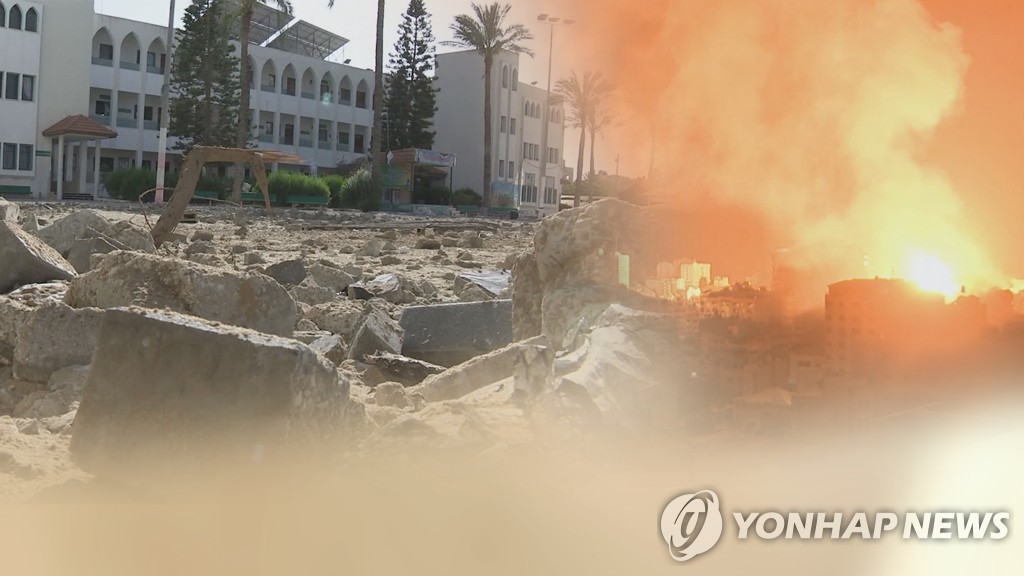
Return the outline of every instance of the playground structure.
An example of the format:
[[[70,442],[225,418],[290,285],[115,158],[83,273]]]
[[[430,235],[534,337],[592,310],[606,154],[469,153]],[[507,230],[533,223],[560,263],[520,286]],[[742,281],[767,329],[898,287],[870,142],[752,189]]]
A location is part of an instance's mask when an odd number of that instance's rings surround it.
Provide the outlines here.
[[[275,151],[262,151],[231,148],[205,147],[197,146],[190,151],[183,161],[181,173],[172,197],[166,204],[160,217],[152,232],[154,243],[158,247],[168,239],[182,219],[193,196],[204,165],[208,163],[223,163],[246,164],[251,166],[256,177],[258,187],[262,193],[267,213],[271,210],[266,169],[265,165],[282,162],[289,163],[304,163],[303,158]]]

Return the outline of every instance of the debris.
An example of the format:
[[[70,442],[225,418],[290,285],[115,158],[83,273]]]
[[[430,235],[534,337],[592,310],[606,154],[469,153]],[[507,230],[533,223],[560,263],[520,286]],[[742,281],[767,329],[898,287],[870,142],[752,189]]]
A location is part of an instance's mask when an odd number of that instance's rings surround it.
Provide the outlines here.
[[[442,246],[442,242],[434,238],[421,238],[416,241],[415,247],[416,249],[427,250],[439,250]]]
[[[0,196],[0,221],[6,222],[10,224],[17,225],[19,221],[20,210],[17,204],[10,202]]]
[[[410,406],[410,401],[404,386],[400,383],[396,382],[385,382],[377,385],[374,389],[374,398],[377,405],[382,406],[404,409]]]
[[[546,345],[547,341],[542,335],[523,342],[511,344],[495,351],[476,357],[450,368],[439,374],[428,377],[419,385],[409,390],[419,393],[429,402],[435,402],[457,399],[488,385],[513,376],[519,352],[520,346]]]
[[[446,368],[423,361],[389,353],[384,352],[364,357],[364,362],[378,368],[398,381],[408,386],[412,386],[420,383],[429,376],[443,372]]]
[[[68,305],[78,308],[85,307],[109,308],[132,305],[173,311],[282,336],[291,334],[299,318],[295,302],[282,286],[269,277],[253,272],[242,273],[201,265],[163,256],[131,252],[114,252],[103,257],[102,261],[88,273],[77,278],[70,284],[66,298]]]
[[[33,382],[46,383],[53,372],[69,366],[89,364],[96,344],[103,310],[88,308],[75,309],[61,303],[47,303],[34,311],[20,328],[14,352],[13,372],[16,378]]]
[[[308,275],[319,286],[332,289],[339,293],[346,291],[349,286],[355,282],[355,277],[361,277],[362,272],[359,270],[357,275],[348,270],[344,270],[329,266],[320,263],[316,263],[308,267]]]
[[[484,302],[444,304],[408,307],[403,311],[400,322],[406,334],[401,354],[445,366],[450,366],[466,361],[473,357],[508,345],[512,340],[511,322],[512,318],[512,303],[509,299]]]
[[[295,259],[277,263],[267,267],[264,273],[278,281],[281,284],[287,286],[296,286],[302,283],[307,276],[307,270],[304,260]]]
[[[30,234],[5,221],[0,221],[0,294],[8,292],[17,287],[54,280],[66,280],[76,276],[74,268],[55,250]]]
[[[351,360],[363,361],[365,356],[376,354],[382,352],[388,352],[401,355],[403,335],[404,331],[400,325],[376,307],[370,307],[352,341],[348,356]]]
[[[369,281],[356,282],[348,287],[349,298],[367,300],[374,298],[380,298],[393,304],[403,304],[415,302],[416,296],[414,290],[417,288],[404,277],[397,274],[382,274]]]
[[[372,238],[363,245],[363,247],[356,251],[356,255],[370,257],[379,257],[381,253],[383,246],[382,242],[376,238]]]
[[[334,334],[328,334],[318,338],[309,344],[311,349],[325,357],[336,365],[339,365],[347,359],[347,349],[341,336]]]
[[[111,223],[97,211],[92,209],[86,209],[73,212],[66,216],[39,230],[36,235],[63,256],[68,254],[76,240],[86,237],[89,230],[109,235],[112,230]]]
[[[105,254],[119,250],[129,250],[127,246],[115,240],[97,236],[86,238],[82,238],[75,241],[70,250],[67,259],[79,274],[84,273],[90,269],[92,255],[97,254]]]
[[[330,288],[326,288],[319,286],[314,283],[309,283],[307,278],[303,283],[290,289],[289,292],[296,301],[313,306],[333,301],[337,298],[337,292]]]
[[[364,303],[347,300],[336,300],[332,302],[313,306],[304,316],[321,329],[341,336],[347,340],[351,340],[367,312]]]
[[[196,230],[190,238],[190,242],[195,242],[202,241],[209,242],[213,241],[215,237],[213,233],[205,230]]]
[[[302,343],[165,311],[123,308],[107,310],[71,441],[72,457],[84,471],[129,485],[157,480],[169,473],[177,478],[182,469],[199,472],[214,462],[229,467],[248,467],[266,460],[286,460],[294,449],[310,447],[313,442],[344,433],[349,413],[349,385],[330,364]]]

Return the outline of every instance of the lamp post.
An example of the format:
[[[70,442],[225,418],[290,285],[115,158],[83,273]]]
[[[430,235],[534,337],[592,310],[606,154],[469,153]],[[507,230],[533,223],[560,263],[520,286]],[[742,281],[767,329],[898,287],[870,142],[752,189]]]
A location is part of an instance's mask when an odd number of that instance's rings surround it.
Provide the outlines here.
[[[549,46],[549,57],[547,75],[547,83],[544,107],[542,113],[542,135],[541,150],[542,156],[540,166],[540,186],[546,195],[547,188],[546,183],[548,162],[550,161],[549,147],[550,109],[552,104],[551,91],[551,84],[553,53],[553,42],[555,26],[560,24],[564,26],[572,25],[575,20],[558,18],[545,13],[537,17],[538,22],[550,25]],[[556,198],[555,206],[560,205],[560,198]],[[540,204],[542,205],[545,198],[538,198]]]
[[[164,200],[164,196],[166,153],[169,112],[169,93],[170,71],[173,56],[173,43],[175,0],[170,0],[170,12],[167,33],[167,41],[165,49],[164,76],[161,97],[161,109],[158,151],[157,179],[154,203],[161,206]]]

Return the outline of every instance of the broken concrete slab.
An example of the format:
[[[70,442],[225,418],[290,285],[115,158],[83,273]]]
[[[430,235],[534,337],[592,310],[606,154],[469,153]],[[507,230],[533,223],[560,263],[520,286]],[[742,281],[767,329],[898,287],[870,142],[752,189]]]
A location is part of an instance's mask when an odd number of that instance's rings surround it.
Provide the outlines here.
[[[55,250],[32,235],[5,221],[0,221],[0,294],[8,292],[17,287],[56,280],[66,280],[77,276],[74,267],[69,263]]]
[[[36,391],[26,396],[18,403],[13,412],[14,417],[21,418],[46,419],[60,417],[77,408],[83,392],[89,373],[90,367],[73,365],[54,372],[50,377],[47,383],[46,389]]]
[[[521,346],[543,346],[547,344],[546,337],[539,336],[522,342],[514,343],[450,368],[439,374],[427,377],[420,385],[410,388],[410,392],[419,393],[426,401],[435,402],[457,399],[490,384],[513,376]]]
[[[109,308],[132,305],[156,309],[165,309],[276,335],[290,335],[300,317],[294,300],[282,286],[271,278],[254,272],[236,272],[189,262],[174,258],[135,252],[115,252],[105,256],[90,272],[75,279],[70,285],[66,298],[67,303],[75,308],[86,307]]]
[[[382,311],[374,307],[370,307],[352,341],[347,358],[358,361],[363,361],[366,356],[384,352],[395,354],[401,354],[404,332],[401,326],[390,317]]]
[[[10,224],[17,225],[19,221],[20,209],[18,205],[0,197],[0,220]]]
[[[348,350],[342,337],[336,334],[326,334],[309,343],[310,348],[325,357],[336,365],[339,365],[347,359],[347,354]]]
[[[481,302],[444,304],[408,307],[403,311],[400,322],[406,333],[402,351],[402,355],[445,366],[452,366],[484,353],[503,347],[512,342],[512,303],[509,299]]]
[[[92,256],[96,254],[106,254],[120,250],[130,250],[127,246],[115,240],[98,236],[79,239],[75,241],[70,250],[67,259],[79,274],[85,273],[90,269],[91,265]]]
[[[249,467],[256,463],[282,462],[323,440],[344,435],[355,411],[349,409],[349,385],[328,362],[302,343],[170,312],[120,307],[106,312],[84,396],[80,405],[71,442],[72,458],[84,471],[129,485],[159,481],[184,473],[206,471],[208,466]]]
[[[46,243],[63,255],[68,254],[77,239],[86,237],[89,230],[109,235],[112,230],[112,223],[97,211],[90,209],[86,209],[73,212],[66,216],[39,230],[36,235]]]
[[[385,382],[378,385],[374,388],[374,398],[377,406],[388,407],[392,407],[402,409],[409,407],[411,403],[403,385],[397,382]]]
[[[356,277],[350,272],[330,266],[326,266],[320,263],[316,263],[308,267],[308,273],[310,278],[319,286],[332,289],[338,292],[343,292],[352,284],[356,282]],[[356,276],[361,276],[361,271]]]
[[[380,298],[392,304],[406,304],[415,302],[418,287],[403,276],[396,274],[382,274],[368,281],[356,282],[348,287],[348,293],[350,298],[362,300],[368,300],[374,298]]]
[[[15,377],[23,380],[46,383],[54,372],[69,366],[89,364],[97,341],[103,310],[92,308],[75,309],[61,303],[47,303],[31,313],[18,332],[17,343],[14,350],[13,369]]]
[[[295,286],[288,291],[296,301],[313,306],[314,306],[334,301],[338,296],[337,292],[331,288],[327,288],[308,283],[309,278],[300,285]]]
[[[373,355],[364,357],[363,361],[377,368],[384,373],[407,386],[413,386],[420,383],[429,376],[443,372],[446,368],[420,360],[394,354],[381,352]]]
[[[367,312],[367,304],[349,300],[337,300],[327,303],[313,306],[305,313],[305,317],[314,323],[318,328],[341,336],[347,340],[351,340]]]
[[[287,286],[296,286],[302,283],[307,275],[307,269],[304,261],[300,259],[293,259],[274,264],[266,268],[264,273],[277,281],[281,284]]]

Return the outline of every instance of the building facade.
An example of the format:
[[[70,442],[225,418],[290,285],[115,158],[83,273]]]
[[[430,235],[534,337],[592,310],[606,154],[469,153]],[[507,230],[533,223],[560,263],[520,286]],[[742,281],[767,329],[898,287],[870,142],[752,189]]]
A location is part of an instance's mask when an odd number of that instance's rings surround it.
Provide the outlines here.
[[[0,153],[0,189],[29,191],[34,198],[56,197],[57,191],[90,195],[97,191],[97,176],[123,167],[156,167],[163,81],[167,64],[166,27],[95,13],[94,0],[0,0],[4,29],[0,37],[0,119]],[[257,148],[283,151],[307,160],[304,165],[287,168],[314,171],[356,162],[368,155],[372,133],[373,72],[326,59],[348,42],[344,38],[261,4],[254,15],[250,49],[251,145]],[[43,131],[71,115],[82,115],[117,132],[117,136],[96,145],[84,141],[43,137]],[[170,150],[167,167],[174,171],[180,162],[180,153]],[[57,187],[58,173],[65,182]]]
[[[524,215],[541,217],[557,212],[562,189],[561,183],[564,172],[564,110],[562,104],[550,105],[545,111],[545,103],[551,101],[546,90],[519,81],[519,54],[504,53],[495,58],[492,73],[492,133],[491,184],[495,206],[517,207]],[[439,90],[434,121],[436,149],[456,154],[458,159],[453,178],[454,188],[470,188],[482,194],[484,157],[482,142],[484,131],[484,65],[482,57],[473,50],[438,54],[435,85]],[[545,118],[549,120],[547,151],[543,149],[543,130]]]

